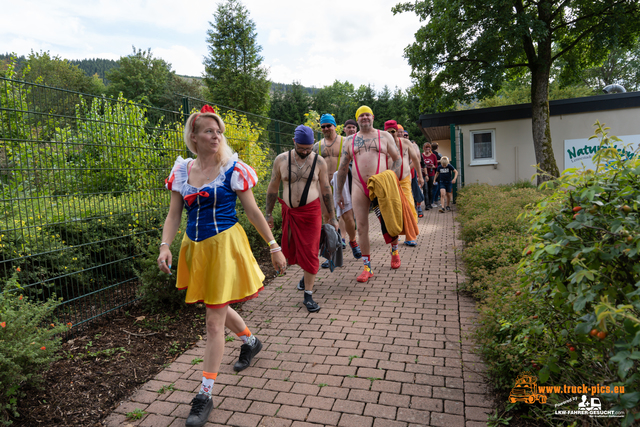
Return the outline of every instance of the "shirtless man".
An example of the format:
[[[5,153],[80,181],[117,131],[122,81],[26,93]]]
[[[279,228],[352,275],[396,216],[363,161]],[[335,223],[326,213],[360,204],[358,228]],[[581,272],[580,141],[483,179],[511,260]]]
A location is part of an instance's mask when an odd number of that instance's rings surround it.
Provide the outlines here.
[[[420,162],[418,155],[414,146],[410,141],[399,136],[401,133],[404,137],[404,130],[399,130],[399,126],[395,120],[390,120],[384,123],[385,130],[392,134],[396,146],[401,153],[402,157],[402,164],[400,168],[400,185],[404,194],[413,210],[414,220],[417,220],[417,214],[415,210],[415,204],[411,187],[411,167],[416,168],[417,171],[421,171]],[[411,235],[406,235],[405,244],[409,246],[416,246],[415,236]],[[421,175],[417,178],[420,186],[424,185],[424,181]],[[392,245],[392,250],[397,250],[397,239]]]
[[[341,158],[343,143],[347,138],[337,135],[335,118],[330,114],[323,114],[320,119],[321,128],[324,138],[318,142],[313,147],[313,151],[321,156],[327,164],[327,175],[329,182],[331,182],[338,168]],[[355,222],[352,209],[348,206],[344,207],[348,210],[343,211],[336,206],[336,210],[338,213],[340,230],[342,231],[343,242],[344,242],[345,230],[349,237],[349,242],[354,258],[358,259],[362,257],[361,250],[356,239]],[[322,264],[322,268],[329,268],[329,259]],[[334,193],[339,190],[336,188],[331,188]],[[323,215],[325,213],[323,208]]]
[[[319,264],[318,255],[322,221],[320,194],[326,210],[325,221],[338,228],[334,213],[331,190],[327,176],[327,165],[324,159],[316,154],[312,154],[314,135],[312,129],[301,124],[294,132],[294,149],[278,155],[274,161],[272,176],[267,191],[265,219],[272,229],[274,225],[272,214],[276,199],[282,204],[282,250],[290,265],[297,264],[303,269],[304,275],[297,288],[304,291],[304,304],[309,312],[316,312],[321,309],[311,296]],[[284,183],[283,200],[277,197],[281,179]]]
[[[374,114],[368,106],[361,106],[356,113],[356,119],[361,131],[347,139],[343,147],[342,160],[338,170],[337,184],[340,189],[345,185],[349,168],[349,162],[354,161],[352,200],[355,217],[358,227],[358,235],[363,254],[364,272],[357,278],[358,282],[367,282],[372,275],[370,259],[369,222],[368,216],[369,212],[370,200],[368,196],[367,180],[374,175],[387,170],[388,166],[386,160],[388,155],[392,159],[389,168],[399,176],[402,162],[392,136],[388,133],[373,128]],[[344,198],[341,193],[338,202],[339,206],[344,207]],[[394,260],[392,253],[392,265]]]
[[[345,121],[343,131],[344,129],[345,134],[347,137],[356,134],[358,130],[357,127],[357,123],[356,121],[352,119],[347,119],[349,120]]]

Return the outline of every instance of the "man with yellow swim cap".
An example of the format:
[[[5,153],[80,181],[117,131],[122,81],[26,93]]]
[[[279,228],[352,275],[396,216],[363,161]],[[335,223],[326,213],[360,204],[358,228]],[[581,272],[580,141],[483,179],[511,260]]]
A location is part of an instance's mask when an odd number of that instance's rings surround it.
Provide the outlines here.
[[[377,130],[373,127],[374,117],[372,109],[364,105],[356,110],[356,118],[360,131],[346,140],[343,147],[343,158],[338,169],[337,184],[339,188],[343,187],[346,180],[350,162],[353,161],[353,175],[352,202],[357,226],[358,238],[363,255],[364,267],[363,273],[357,278],[358,282],[367,282],[373,275],[371,268],[369,230],[369,210],[370,202],[367,181],[372,176],[390,169],[394,171],[399,178],[402,161],[393,138],[388,132]],[[342,196],[337,200],[339,205],[344,206],[344,200]],[[392,267],[399,268],[399,258],[394,266],[392,257]],[[389,165],[386,158],[390,158]]]

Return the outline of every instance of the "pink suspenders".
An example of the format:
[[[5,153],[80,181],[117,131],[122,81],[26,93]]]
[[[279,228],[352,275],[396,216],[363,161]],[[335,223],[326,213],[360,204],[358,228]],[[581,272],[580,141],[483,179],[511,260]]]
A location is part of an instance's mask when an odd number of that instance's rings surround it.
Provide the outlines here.
[[[355,134],[352,143],[352,150],[353,154],[354,162],[359,179],[363,187],[364,192],[367,197],[369,197],[369,191],[366,184],[362,178],[359,169],[358,164],[355,153],[355,138],[358,134]],[[377,175],[379,172],[380,165],[381,145],[381,137],[380,130],[378,130],[379,150],[378,163],[376,173]]]

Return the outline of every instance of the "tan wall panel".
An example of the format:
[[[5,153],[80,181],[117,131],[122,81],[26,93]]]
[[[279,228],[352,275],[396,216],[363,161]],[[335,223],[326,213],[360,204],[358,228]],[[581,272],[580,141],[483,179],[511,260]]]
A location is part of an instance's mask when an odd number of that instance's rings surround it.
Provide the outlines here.
[[[465,172],[465,183],[486,183],[494,185],[511,183],[520,180],[529,180],[536,172],[534,165],[536,164],[531,127],[531,119],[499,121],[478,124],[460,125],[463,136]],[[594,134],[594,123],[598,120],[611,128],[610,135],[627,135],[640,134],[640,109],[625,109],[573,114],[561,116],[551,116],[550,121],[552,142],[557,163],[560,171],[564,170],[564,139],[588,138]],[[471,166],[470,140],[470,132],[480,130],[495,130],[495,144],[497,165],[487,165]]]

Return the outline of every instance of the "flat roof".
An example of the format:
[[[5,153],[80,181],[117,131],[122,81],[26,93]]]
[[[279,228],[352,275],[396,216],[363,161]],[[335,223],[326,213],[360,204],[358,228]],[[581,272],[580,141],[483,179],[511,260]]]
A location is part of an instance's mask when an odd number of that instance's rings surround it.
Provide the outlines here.
[[[420,115],[417,124],[423,128],[443,126],[482,123],[488,122],[532,118],[532,112],[531,103],[455,111],[441,113]],[[549,102],[551,116],[619,109],[640,107],[640,91],[614,94],[610,94],[559,100],[554,100]]]

